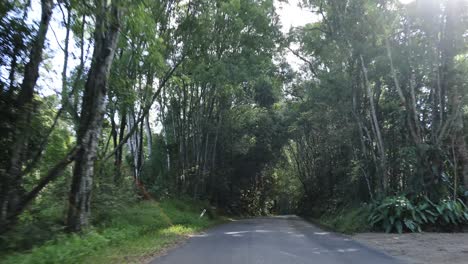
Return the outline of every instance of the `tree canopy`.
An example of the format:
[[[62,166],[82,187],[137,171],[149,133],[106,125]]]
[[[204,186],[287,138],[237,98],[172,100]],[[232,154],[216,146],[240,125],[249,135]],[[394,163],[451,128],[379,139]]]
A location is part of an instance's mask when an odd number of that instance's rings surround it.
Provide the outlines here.
[[[468,112],[468,38],[468,2],[464,0],[416,0],[408,4],[393,0],[305,0],[300,3],[314,22],[293,28],[283,34],[277,2],[272,0],[142,0],[80,1],[70,0],[8,1],[0,3],[0,234],[5,234],[25,221],[24,215],[36,215],[52,204],[64,211],[60,225],[70,232],[81,231],[94,223],[93,212],[110,208],[116,204],[174,197],[190,197],[196,200],[204,200],[228,213],[242,215],[279,213],[322,214],[350,204],[377,203],[399,196],[417,204],[425,198],[433,204],[449,200],[463,207],[468,195],[468,154],[466,145]],[[291,56],[300,64],[294,67]]]

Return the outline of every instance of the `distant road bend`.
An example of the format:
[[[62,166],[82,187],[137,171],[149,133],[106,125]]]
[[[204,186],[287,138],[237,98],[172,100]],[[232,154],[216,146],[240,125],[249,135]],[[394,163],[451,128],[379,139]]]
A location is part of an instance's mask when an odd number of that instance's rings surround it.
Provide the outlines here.
[[[403,263],[389,256],[384,253],[360,244],[344,236],[324,231],[296,216],[280,216],[273,217],[249,219],[236,221],[216,227],[189,239],[187,243],[178,248],[171,250],[167,255],[154,259],[150,264],[309,264],[313,263],[320,264],[399,264]]]

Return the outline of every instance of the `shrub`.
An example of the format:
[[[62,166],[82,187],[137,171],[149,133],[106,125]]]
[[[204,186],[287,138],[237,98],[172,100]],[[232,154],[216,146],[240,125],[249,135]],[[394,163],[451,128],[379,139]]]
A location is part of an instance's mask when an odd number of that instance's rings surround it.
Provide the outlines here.
[[[375,227],[379,227],[385,230],[387,233],[395,230],[399,233],[402,233],[404,225],[410,230],[414,232],[417,231],[421,231],[420,224],[416,217],[416,212],[415,208],[407,198],[403,196],[397,196],[395,197],[388,197],[383,200],[379,205],[379,203],[371,205],[371,213],[369,219],[371,226]]]
[[[438,214],[438,224],[442,226],[451,228],[458,227],[467,223],[468,221],[468,209],[461,199],[453,200],[444,199],[434,206]]]
[[[425,196],[420,196],[413,202],[404,196],[390,196],[379,202],[376,202],[371,205],[371,213],[368,219],[371,226],[376,229],[383,230],[388,233],[394,231],[401,233],[404,231],[421,232],[423,228],[435,228],[442,227],[453,230],[467,223],[468,223],[468,210],[465,204],[460,199],[456,200],[443,200],[436,204],[431,201]]]

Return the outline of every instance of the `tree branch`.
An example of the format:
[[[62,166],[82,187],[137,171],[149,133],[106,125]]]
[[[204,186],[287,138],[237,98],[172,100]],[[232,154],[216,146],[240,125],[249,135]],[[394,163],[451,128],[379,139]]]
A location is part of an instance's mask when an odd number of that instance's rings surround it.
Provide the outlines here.
[[[181,64],[185,57],[185,54],[174,66],[171,70],[167,72],[165,76],[161,81],[157,89],[153,95],[153,96],[149,102],[143,109],[141,116],[135,121],[135,123],[139,123],[148,115],[151,108],[153,104],[159,95],[162,89],[166,84],[180,64]],[[102,161],[108,160],[111,157],[124,145],[131,136],[137,130],[138,126],[134,126],[112,151],[106,156],[104,157]]]

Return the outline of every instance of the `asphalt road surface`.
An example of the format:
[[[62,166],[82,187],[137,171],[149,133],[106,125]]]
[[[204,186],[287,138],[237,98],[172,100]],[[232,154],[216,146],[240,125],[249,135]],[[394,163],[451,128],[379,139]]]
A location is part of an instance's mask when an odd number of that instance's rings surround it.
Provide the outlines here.
[[[154,259],[150,264],[291,264],[308,264],[312,263],[323,264],[337,264],[341,263],[352,264],[390,264],[403,263],[379,251],[362,245],[345,236],[324,231],[313,225],[308,223],[296,216],[279,216],[274,217],[240,220],[219,226],[192,237],[182,246],[169,251],[167,255]]]

